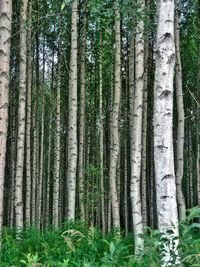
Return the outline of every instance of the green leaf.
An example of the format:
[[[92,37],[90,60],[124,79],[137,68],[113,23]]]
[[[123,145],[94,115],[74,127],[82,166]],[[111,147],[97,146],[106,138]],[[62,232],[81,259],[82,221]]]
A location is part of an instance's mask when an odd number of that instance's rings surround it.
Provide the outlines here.
[[[64,8],[66,3],[64,1],[61,6],[61,12]]]
[[[61,10],[62,12],[65,7],[65,5],[71,0],[64,0],[61,6]]]

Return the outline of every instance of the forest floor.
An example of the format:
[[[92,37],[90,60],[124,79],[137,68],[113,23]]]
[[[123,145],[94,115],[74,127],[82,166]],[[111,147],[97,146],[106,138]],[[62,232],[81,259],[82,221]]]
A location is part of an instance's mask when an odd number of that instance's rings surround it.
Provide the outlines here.
[[[164,244],[167,245],[167,240],[162,238],[162,236],[158,230],[146,229],[146,233],[143,237],[145,246],[143,251],[136,257],[134,255],[134,237],[131,233],[126,236],[122,233],[116,236],[113,230],[103,239],[101,231],[91,226],[87,227],[81,221],[67,222],[57,229],[55,229],[51,226],[44,230],[40,230],[36,227],[32,226],[26,227],[20,231],[16,239],[16,231],[4,227],[3,234],[2,247],[0,255],[0,266],[12,267],[17,266],[61,266],[59,267],[72,266],[88,267],[99,266],[143,266],[154,267],[161,266],[161,260]],[[183,266],[200,266],[200,225],[198,222],[199,213],[200,209],[194,208],[190,211],[186,220],[180,224],[179,253],[180,261]],[[176,259],[176,255],[172,252],[172,267],[176,265],[173,263]]]

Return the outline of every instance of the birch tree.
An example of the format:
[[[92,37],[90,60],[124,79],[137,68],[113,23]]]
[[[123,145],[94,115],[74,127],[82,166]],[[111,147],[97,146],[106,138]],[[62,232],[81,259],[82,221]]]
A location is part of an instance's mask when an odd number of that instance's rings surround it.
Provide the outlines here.
[[[145,47],[144,58],[144,68],[145,66],[144,75],[144,83],[143,110],[143,118],[142,139],[142,153],[141,172],[142,192],[142,209],[143,225],[146,226],[147,224],[147,189],[146,191],[147,185],[146,177],[147,172],[146,168],[147,168],[146,164],[147,158],[147,124],[148,104],[148,68],[149,48],[149,30],[150,29],[146,29]],[[148,0],[146,4],[147,4],[147,9],[150,10],[150,0]],[[147,27],[149,28],[149,16],[147,16]]]
[[[113,225],[115,227],[120,227],[119,206],[117,191],[116,181],[117,171],[117,165],[119,154],[120,145],[119,144],[119,109],[120,105],[121,85],[121,44],[120,21],[120,16],[118,4],[118,0],[115,3],[115,40],[116,44],[115,57],[115,91],[113,103],[113,107],[111,117],[111,143],[110,166],[110,190],[112,207]]]
[[[142,121],[143,101],[144,79],[144,38],[143,40],[144,22],[141,18],[137,23],[136,33],[135,62],[135,86],[134,105],[130,108],[134,110],[130,113],[133,117],[131,120],[132,124],[131,129],[131,190],[132,212],[133,222],[135,245],[135,253],[138,253],[139,249],[143,249],[143,239],[138,235],[143,234],[143,222],[142,217],[140,187],[141,163],[142,137]],[[137,0],[138,8],[138,13],[144,13],[145,1],[141,0]]]
[[[79,168],[79,196],[80,206],[81,218],[84,222],[85,220],[85,214],[83,198],[84,182],[84,175],[83,171],[84,167],[84,144],[85,138],[84,134],[85,114],[85,63],[86,43],[86,15],[86,7],[87,3],[86,0],[84,0],[84,4],[83,11],[84,15],[83,22],[83,34],[82,39],[81,60],[81,84],[80,111],[80,120],[79,149],[79,164],[78,162]]]
[[[99,108],[100,126],[100,173],[101,171],[100,178],[101,196],[101,211],[102,227],[102,231],[104,236],[105,234],[105,211],[104,192],[104,185],[103,166],[103,123],[102,104],[102,28],[100,25],[100,63],[99,74],[100,78],[99,83],[99,88],[100,92],[99,93],[100,97]]]
[[[184,167],[184,113],[183,95],[182,88],[182,69],[180,53],[179,36],[179,24],[178,7],[177,0],[175,0],[176,13],[175,16],[175,37],[176,59],[176,64],[175,68],[176,72],[176,98],[177,100],[178,118],[177,143],[177,156],[176,154],[177,163],[176,180],[177,200],[179,215],[180,220],[184,220],[186,216],[186,212],[185,201],[184,196],[182,190],[182,182]]]
[[[1,246],[1,232],[3,220],[3,202],[4,188],[5,166],[6,147],[7,133],[8,108],[9,83],[10,73],[10,41],[11,33],[12,11],[12,0],[3,1],[0,2],[0,93],[1,91],[0,100],[0,248]]]
[[[58,210],[59,204],[59,192],[60,172],[60,111],[61,113],[60,106],[60,101],[61,79],[61,64],[62,44],[62,26],[63,28],[62,22],[62,18],[61,16],[60,23],[60,38],[59,42],[58,61],[58,73],[57,88],[57,92],[56,111],[56,148],[55,153],[56,151],[55,166],[54,180],[53,195],[53,222],[56,228],[57,226],[58,228],[59,220],[59,208]]]
[[[17,154],[16,173],[15,196],[15,207],[16,227],[19,228],[23,227],[23,201],[22,197],[23,183],[23,177],[24,157],[24,153],[25,131],[25,110],[26,88],[26,53],[27,49],[26,44],[26,26],[27,4],[27,0],[21,1],[20,22],[20,73],[19,82],[20,80],[19,87],[19,96],[18,119],[18,125]]]
[[[72,5],[72,12],[71,35],[71,50],[70,69],[69,92],[69,118],[68,149],[68,173],[67,177],[68,181],[68,220],[75,220],[75,202],[76,180],[77,154],[77,0],[73,0]]]
[[[178,241],[175,241],[175,247],[173,247],[173,240],[174,236],[178,236],[178,218],[176,196],[176,189],[174,167],[173,136],[172,130],[173,108],[173,83],[175,60],[174,20],[174,1],[158,0],[157,9],[158,22],[157,27],[156,50],[155,56],[156,64],[155,68],[154,99],[154,153],[155,171],[156,185],[157,201],[158,223],[159,229],[169,241],[169,246],[165,243],[164,252],[163,250],[162,266],[171,266],[170,263],[172,259],[171,251],[174,250],[175,255],[177,252]],[[172,231],[172,234],[167,231]]]
[[[32,8],[32,0],[30,0],[29,3],[29,15],[28,34],[28,76],[27,95],[27,119],[26,138],[26,213],[25,211],[26,217],[26,221],[29,225],[30,223],[30,208],[31,188],[31,92],[32,71],[31,56],[31,36],[32,12],[31,14]]]

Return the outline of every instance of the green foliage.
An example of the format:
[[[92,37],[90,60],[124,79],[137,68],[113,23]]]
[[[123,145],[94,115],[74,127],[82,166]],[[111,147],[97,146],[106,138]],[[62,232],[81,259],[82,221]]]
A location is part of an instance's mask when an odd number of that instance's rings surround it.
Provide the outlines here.
[[[5,267],[18,266],[53,266],[57,267],[74,266],[81,266],[91,267],[95,266],[108,267],[120,266],[124,267],[143,266],[157,267],[161,266],[161,257],[164,247],[168,242],[158,230],[153,230],[147,227],[146,232],[142,237],[145,245],[143,252],[134,257],[134,237],[132,233],[126,236],[116,235],[114,230],[109,233],[104,240],[100,231],[92,226],[87,228],[81,221],[70,221],[65,223],[57,229],[50,227],[42,231],[38,230],[35,226],[24,228],[21,234],[21,240],[16,240],[16,231],[5,228],[3,229],[2,248],[0,255],[1,266]],[[199,208],[194,208],[190,210],[186,220],[180,223],[179,255],[182,266],[200,266],[200,235],[199,231],[200,225],[198,222],[200,210]],[[172,260],[175,261],[177,255],[172,255]],[[174,243],[176,238],[173,239]]]

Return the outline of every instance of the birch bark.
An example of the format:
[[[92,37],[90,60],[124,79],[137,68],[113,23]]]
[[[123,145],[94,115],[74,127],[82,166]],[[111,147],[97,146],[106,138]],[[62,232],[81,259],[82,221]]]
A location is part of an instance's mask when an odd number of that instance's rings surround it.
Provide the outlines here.
[[[57,88],[57,92],[56,111],[56,148],[55,169],[54,178],[53,197],[53,223],[57,229],[59,223],[59,191],[60,171],[60,111],[61,113],[60,106],[60,99],[61,79],[61,64],[62,44],[62,26],[63,28],[62,21],[62,17],[60,20],[60,30],[58,58],[58,73]]]
[[[173,110],[173,83],[175,60],[174,22],[174,1],[159,0],[157,6],[158,23],[157,30],[157,36],[155,58],[156,62],[154,92],[155,90],[154,99],[154,153],[155,171],[156,185],[157,201],[158,223],[159,230],[164,234],[169,241],[169,245],[166,245],[162,256],[162,266],[171,266],[172,256],[170,251],[173,249],[174,253],[177,254],[177,250],[178,240],[175,241],[175,247],[173,246],[172,241],[174,237],[179,235],[178,230],[178,218],[176,196],[176,189],[174,167],[173,138],[172,128]],[[172,230],[174,234],[166,232]]]
[[[182,69],[180,53],[179,34],[179,24],[178,7],[177,0],[175,0],[176,13],[175,16],[175,37],[176,59],[176,64],[175,68],[176,72],[176,97],[177,101],[178,117],[178,121],[177,142],[177,157],[176,155],[177,161],[176,182],[177,201],[179,214],[179,218],[181,221],[185,219],[186,215],[186,212],[185,201],[182,189],[182,182],[184,167],[184,106],[183,102],[182,81]]]
[[[6,145],[7,136],[8,104],[9,87],[10,67],[10,41],[11,33],[12,11],[12,0],[2,1],[0,3],[0,93],[1,91],[0,100],[0,248],[1,246],[1,233],[3,218],[3,205],[4,185],[5,167]]]
[[[148,103],[148,68],[149,48],[149,16],[147,16],[147,25],[145,43],[144,62],[144,66],[145,70],[144,71],[144,83],[143,110],[143,120],[142,141],[142,152],[141,173],[142,193],[142,208],[143,226],[147,226],[147,192],[146,187],[147,189],[147,183],[146,179],[147,179],[146,175],[147,171],[146,169],[147,151],[147,123]],[[147,10],[150,10],[150,0],[148,0],[147,3]]]
[[[69,93],[69,125],[68,146],[68,220],[75,220],[75,202],[76,180],[77,154],[77,0],[73,0],[72,5],[72,17],[71,40],[71,51],[70,70]]]
[[[85,214],[83,198],[84,184],[84,172],[83,174],[84,166],[84,146],[85,138],[84,134],[85,130],[84,128],[85,120],[85,63],[86,43],[86,8],[87,2],[88,1],[84,0],[84,4],[83,11],[84,15],[83,22],[83,33],[82,40],[81,61],[81,87],[80,108],[80,132],[79,137],[80,135],[79,142],[79,161],[78,165],[79,169],[79,200],[80,206],[81,218],[84,222],[85,220]]]
[[[143,239],[138,236],[143,233],[143,225],[141,205],[140,185],[141,165],[142,136],[142,118],[143,102],[144,80],[144,41],[143,37],[144,27],[144,22],[142,18],[137,24],[136,33],[135,70],[135,88],[134,103],[131,109],[133,109],[132,114],[133,118],[131,118],[132,121],[131,134],[131,190],[132,212],[133,222],[135,245],[135,254],[138,254],[139,249],[143,250]],[[138,12],[143,13],[145,5],[145,1],[141,0],[137,0],[138,8]]]
[[[29,3],[29,10],[28,39],[28,76],[27,97],[27,118],[26,139],[26,204],[25,202],[26,208],[25,206],[26,221],[29,225],[30,223],[30,209],[31,189],[31,93],[32,95],[31,88],[32,78],[31,49],[31,39],[32,9],[32,0],[30,0]]]
[[[104,184],[103,159],[103,124],[102,105],[102,27],[100,26],[100,66],[99,72],[100,78],[99,83],[100,81],[99,88],[100,92],[99,93],[100,97],[99,108],[100,126],[100,173],[101,171],[100,178],[101,198],[101,210],[102,228],[102,232],[104,237],[105,235],[105,211],[104,192]]]
[[[20,22],[20,63],[19,92],[19,96],[18,119],[18,126],[17,149],[17,154],[16,173],[15,196],[15,208],[16,228],[20,228],[23,227],[23,201],[22,197],[23,183],[23,176],[24,158],[24,154],[25,132],[25,110],[26,88],[26,54],[27,50],[26,43],[26,26],[27,4],[27,0],[23,0],[21,3],[21,9],[20,13],[21,17]]]
[[[116,44],[115,57],[115,90],[113,107],[111,117],[112,118],[111,125],[111,146],[110,169],[110,188],[112,208],[113,224],[113,226],[118,228],[120,227],[119,206],[117,191],[116,181],[117,171],[117,165],[119,154],[119,113],[121,85],[121,46],[120,19],[119,21],[120,16],[119,9],[117,1],[115,3],[115,40]]]

